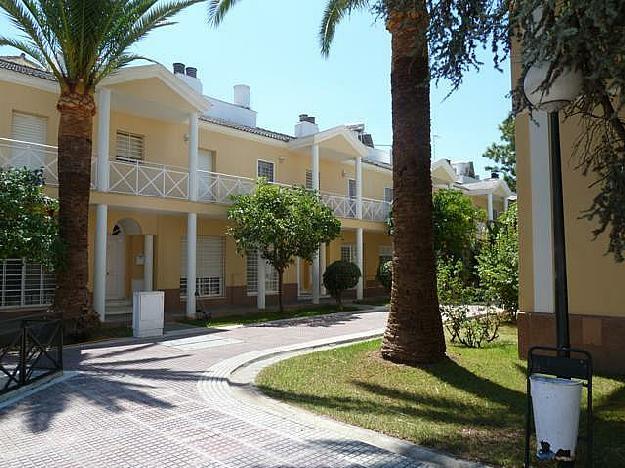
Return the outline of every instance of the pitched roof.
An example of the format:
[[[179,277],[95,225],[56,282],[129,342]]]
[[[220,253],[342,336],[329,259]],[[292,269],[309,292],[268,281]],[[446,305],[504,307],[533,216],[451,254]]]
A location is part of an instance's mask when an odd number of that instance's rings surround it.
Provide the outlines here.
[[[258,127],[252,127],[217,118],[205,116],[201,116],[200,120],[210,123],[235,129],[238,130],[274,139],[285,142],[295,139],[295,137],[285,134]]]
[[[378,167],[390,170],[392,169],[392,165],[388,163],[382,161],[376,160],[369,158],[366,157],[362,158],[363,163],[369,164]]]
[[[20,61],[21,55],[16,58],[11,56],[5,56],[0,58],[0,69],[4,69],[18,73],[42,79],[50,81],[56,81],[53,75],[47,71],[22,64],[21,59]]]

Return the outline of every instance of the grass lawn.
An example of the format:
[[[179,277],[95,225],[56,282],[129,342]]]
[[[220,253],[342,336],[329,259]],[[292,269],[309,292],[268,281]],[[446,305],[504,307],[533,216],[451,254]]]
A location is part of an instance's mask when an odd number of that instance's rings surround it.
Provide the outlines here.
[[[235,315],[215,318],[208,320],[184,319],[179,322],[200,327],[212,327],[230,325],[242,325],[256,323],[261,323],[275,320],[302,317],[310,317],[329,314],[339,312],[335,304],[329,304],[327,305],[320,305],[290,309],[287,309],[282,313],[277,310],[272,310],[244,315]],[[359,310],[359,308],[350,306],[344,306],[342,312],[351,312]]]
[[[503,327],[500,340],[481,349],[469,349],[452,344],[448,345],[449,361],[418,369],[392,364],[382,360],[378,353],[380,341],[376,340],[327,351],[317,352],[289,359],[263,370],[257,379],[257,385],[270,396],[345,422],[381,432],[426,446],[446,451],[461,457],[506,466],[522,466],[525,399],[525,362],[517,358],[516,328]],[[625,467],[625,377],[599,377],[594,380],[595,436],[595,466]]]

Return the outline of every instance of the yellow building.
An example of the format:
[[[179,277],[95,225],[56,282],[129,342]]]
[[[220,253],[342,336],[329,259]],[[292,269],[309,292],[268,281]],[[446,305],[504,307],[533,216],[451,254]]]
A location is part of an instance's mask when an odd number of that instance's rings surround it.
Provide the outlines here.
[[[265,300],[276,302],[277,275],[254,255],[243,257],[236,252],[233,240],[226,236],[226,212],[231,195],[249,192],[260,175],[277,184],[296,184],[319,190],[322,198],[342,221],[342,236],[327,246],[321,246],[319,260],[309,264],[299,260],[285,274],[285,301],[312,300],[315,304],[324,293],[320,278],[326,265],[340,258],[356,262],[365,274],[354,293],[356,298],[383,293],[374,277],[380,260],[392,256],[391,239],[386,235],[385,222],[392,199],[392,176],[388,153],[375,149],[362,124],[320,130],[313,117],[301,114],[291,136],[257,127],[257,113],[251,108],[250,87],[236,84],[232,103],[204,95],[196,69],[175,63],[173,73],[159,65],[128,67],[105,80],[97,89],[97,109],[93,139],[92,186],[89,226],[89,284],[95,308],[103,318],[129,312],[132,291],[164,290],[167,313],[195,315],[197,297],[208,306],[265,306]],[[55,106],[59,87],[53,78],[22,57],[0,57],[0,165],[42,167],[48,192],[55,196],[57,180],[55,146],[58,120]],[[37,266],[16,259],[2,261],[0,308],[39,307],[50,302],[54,279]],[[458,176],[447,159],[432,164],[433,185],[437,187],[458,187]],[[476,204],[491,199],[483,190],[475,193]]]

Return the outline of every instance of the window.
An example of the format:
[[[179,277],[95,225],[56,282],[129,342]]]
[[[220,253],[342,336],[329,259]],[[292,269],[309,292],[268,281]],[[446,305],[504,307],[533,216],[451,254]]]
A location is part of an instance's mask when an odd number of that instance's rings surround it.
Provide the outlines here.
[[[139,161],[144,159],[144,136],[130,133],[123,131],[117,131],[116,136],[116,157],[119,159],[123,159],[135,161]]]
[[[51,304],[55,289],[55,275],[44,269],[41,265],[33,263],[28,263],[22,259],[5,259],[0,261],[0,308],[9,307],[23,307],[39,305],[47,305]]]
[[[392,203],[394,194],[393,188],[389,187],[385,187],[384,192],[384,200],[388,203]]]
[[[198,236],[196,248],[196,290],[199,296],[204,297],[223,297],[225,288],[224,281],[224,238],[215,236]],[[186,297],[187,285],[186,273],[187,263],[187,240],[183,237],[181,240],[181,263],[180,286],[180,293],[182,297]]]
[[[258,285],[257,256],[256,251],[250,251],[247,255],[247,293],[251,295],[258,293]],[[279,284],[278,271],[266,262],[265,279],[265,290],[266,294],[275,294],[278,292]]]
[[[393,255],[392,246],[380,246],[379,249],[379,262],[380,264],[385,263],[389,261],[392,261],[393,257]]]
[[[341,247],[341,261],[356,263],[356,250],[355,245],[349,244],[343,244]]]
[[[257,160],[257,177],[261,178],[265,178],[269,182],[275,182],[274,175],[274,163],[269,161]]]
[[[348,197],[351,199],[356,199],[357,194],[356,193],[356,181],[353,179],[348,179]]]
[[[12,119],[12,138],[15,140],[39,144],[45,144],[47,135],[47,118],[18,112],[13,112]]]
[[[312,172],[311,170],[306,170],[305,179],[305,187],[307,190],[311,190],[313,189]]]

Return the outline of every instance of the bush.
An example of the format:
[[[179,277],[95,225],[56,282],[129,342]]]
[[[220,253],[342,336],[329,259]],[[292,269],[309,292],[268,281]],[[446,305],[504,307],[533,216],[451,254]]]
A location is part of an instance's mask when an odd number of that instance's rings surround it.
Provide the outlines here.
[[[342,311],[342,293],[346,290],[356,286],[361,276],[361,272],[357,265],[353,263],[344,261],[336,261],[327,267],[323,275],[323,284],[330,294],[336,299],[338,309]]]
[[[392,282],[392,261],[386,261],[379,264],[376,276],[377,281],[385,288],[387,292],[391,292]]]
[[[518,267],[519,263],[517,207],[515,203],[497,221],[494,228],[489,232],[489,238],[485,243],[478,257],[477,269],[481,287],[487,297],[491,298],[508,313],[511,319],[515,320],[518,309]]]

